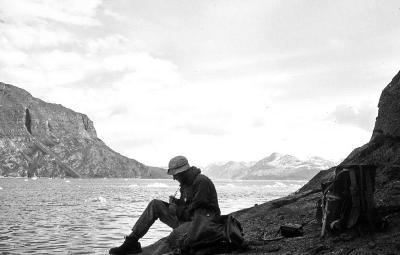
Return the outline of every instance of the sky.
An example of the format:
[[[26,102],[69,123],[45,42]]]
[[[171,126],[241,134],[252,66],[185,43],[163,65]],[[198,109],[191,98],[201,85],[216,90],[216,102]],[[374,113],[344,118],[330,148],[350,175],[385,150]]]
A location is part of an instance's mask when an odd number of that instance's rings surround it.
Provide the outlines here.
[[[367,143],[370,139],[378,109],[377,105],[382,90],[400,69],[400,1],[345,0],[325,1],[310,0],[294,1],[270,0],[266,1],[208,0],[148,0],[144,1],[126,0],[0,0],[0,81],[23,88],[36,97],[48,102],[61,104],[78,112],[85,113],[94,123],[98,136],[115,151],[148,165],[166,166],[170,158],[176,155],[185,155],[193,165],[206,165],[214,162],[233,161],[257,161],[275,152],[291,154],[300,158],[318,156],[338,162],[343,159],[355,148]]]

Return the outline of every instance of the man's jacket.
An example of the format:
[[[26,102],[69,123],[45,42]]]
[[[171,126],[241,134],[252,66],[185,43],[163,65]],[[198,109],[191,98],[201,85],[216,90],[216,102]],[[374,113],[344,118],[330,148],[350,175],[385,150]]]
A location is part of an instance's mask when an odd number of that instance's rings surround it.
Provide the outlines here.
[[[218,203],[217,193],[214,185],[212,181],[206,176],[200,173],[200,168],[192,167],[187,170],[189,175],[186,181],[180,185],[180,190],[181,196],[178,202],[178,207],[177,214],[179,221],[183,222],[186,221],[191,221],[195,215],[199,214],[209,216],[216,217],[220,216],[220,209]]]

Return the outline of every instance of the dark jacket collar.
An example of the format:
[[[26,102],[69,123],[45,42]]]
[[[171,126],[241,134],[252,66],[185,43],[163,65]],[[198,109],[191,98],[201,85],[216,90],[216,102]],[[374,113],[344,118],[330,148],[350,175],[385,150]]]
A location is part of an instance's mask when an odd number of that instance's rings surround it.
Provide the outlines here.
[[[193,166],[187,170],[186,171],[186,175],[185,182],[183,184],[184,186],[188,186],[192,185],[192,184],[196,178],[201,172],[202,171],[198,168],[194,166]]]

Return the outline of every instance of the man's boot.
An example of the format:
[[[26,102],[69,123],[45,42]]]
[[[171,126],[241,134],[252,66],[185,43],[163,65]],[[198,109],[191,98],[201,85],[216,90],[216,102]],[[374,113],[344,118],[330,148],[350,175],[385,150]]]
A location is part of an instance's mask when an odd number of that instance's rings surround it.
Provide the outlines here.
[[[112,248],[109,250],[109,254],[116,255],[124,255],[137,254],[142,252],[141,246],[137,239],[127,236],[125,239],[124,243],[121,246]]]

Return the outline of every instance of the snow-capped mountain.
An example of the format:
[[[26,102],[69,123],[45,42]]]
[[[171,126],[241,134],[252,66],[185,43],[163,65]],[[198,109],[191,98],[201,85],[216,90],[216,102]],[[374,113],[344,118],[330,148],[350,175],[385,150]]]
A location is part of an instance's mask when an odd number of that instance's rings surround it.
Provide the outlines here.
[[[240,162],[230,161],[229,162],[223,163],[217,163],[211,164],[207,166],[204,168],[204,172],[210,177],[218,179],[241,179],[242,174],[247,171],[248,168],[250,167],[248,163],[244,162]]]
[[[276,152],[256,162],[240,162],[230,161],[224,164],[211,164],[204,169],[204,173],[212,178],[223,179],[308,179],[312,177],[321,170],[324,170],[335,166],[334,162],[318,157],[311,157],[304,160],[300,160],[295,156],[277,153]]]

